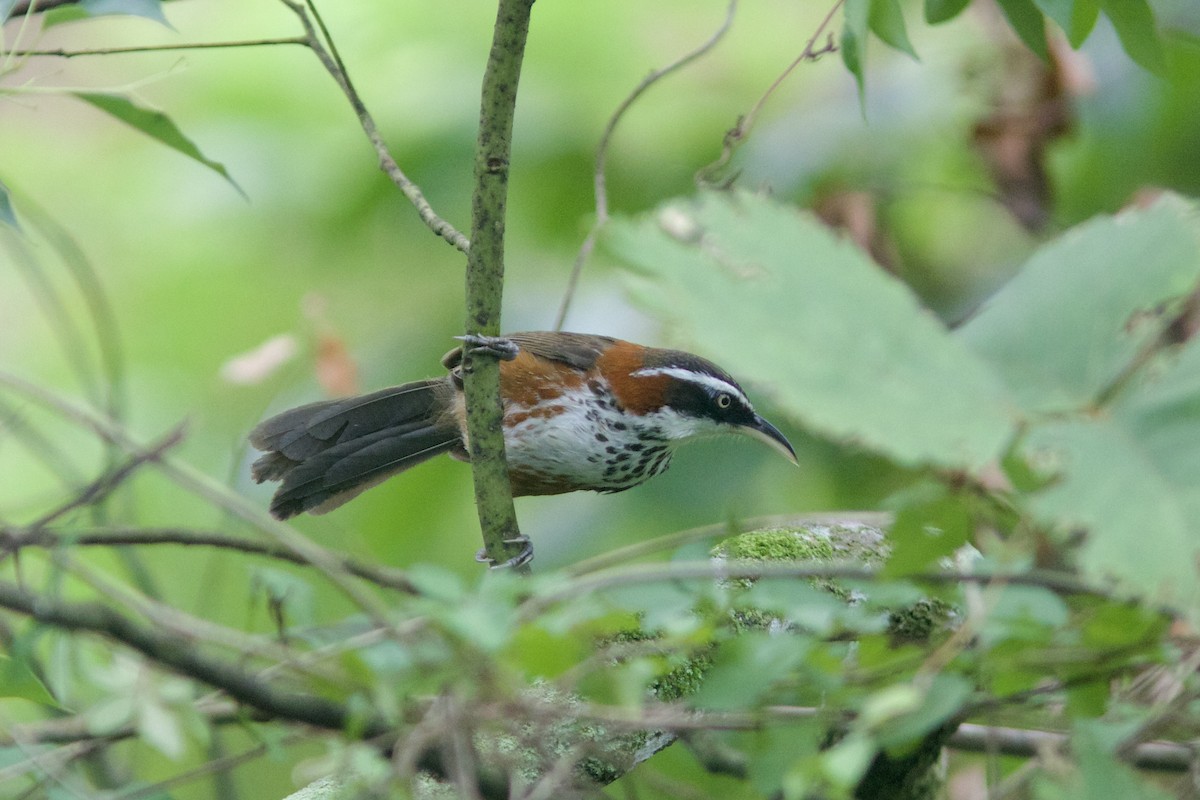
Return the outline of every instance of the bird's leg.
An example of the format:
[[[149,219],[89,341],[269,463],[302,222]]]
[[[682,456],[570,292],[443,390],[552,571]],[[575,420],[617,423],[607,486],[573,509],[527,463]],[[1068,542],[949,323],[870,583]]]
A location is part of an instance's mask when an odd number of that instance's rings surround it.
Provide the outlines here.
[[[503,562],[497,563],[487,555],[485,547],[478,550],[475,557],[477,562],[488,564],[490,569],[509,568],[515,568],[520,567],[532,561],[534,553],[531,541],[527,536],[521,535],[515,538],[503,540],[509,544],[523,544],[523,549],[519,554]]]
[[[465,347],[474,355],[486,353],[500,360],[509,361],[517,357],[519,350],[519,346],[509,338],[468,334],[454,337],[463,342]]]

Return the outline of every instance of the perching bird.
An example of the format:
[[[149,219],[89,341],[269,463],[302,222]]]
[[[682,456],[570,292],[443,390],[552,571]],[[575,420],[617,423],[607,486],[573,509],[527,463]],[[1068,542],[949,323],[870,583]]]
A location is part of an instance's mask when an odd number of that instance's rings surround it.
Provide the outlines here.
[[[795,461],[795,451],[780,431],[757,414],[738,383],[714,363],[682,351],[652,348],[604,336],[561,332],[525,332],[502,337],[463,337],[466,346],[487,351],[499,358],[506,454],[514,496],[555,494],[580,490],[616,492],[636,486],[667,469],[675,447],[687,441],[724,432],[742,433],[760,439]],[[282,480],[269,509],[282,520],[305,511],[316,514],[328,512],[389,477],[443,453],[468,461],[460,346],[441,359],[448,376],[404,384],[362,396],[313,403],[286,411],[261,423],[249,434],[252,445],[265,452],[252,466],[255,482]]]

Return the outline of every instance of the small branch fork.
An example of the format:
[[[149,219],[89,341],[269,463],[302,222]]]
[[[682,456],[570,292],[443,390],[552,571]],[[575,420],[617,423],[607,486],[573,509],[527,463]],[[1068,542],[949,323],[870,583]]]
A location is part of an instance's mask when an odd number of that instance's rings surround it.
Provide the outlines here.
[[[304,40],[348,99],[368,139],[378,156],[380,168],[414,206],[421,220],[437,235],[463,253],[467,253],[470,248],[469,240],[451,224],[436,214],[419,187],[407,177],[391,154],[378,130],[375,122],[353,84],[337,49],[312,1],[280,0],[296,14],[305,31]],[[320,35],[313,23],[314,19],[320,29]]]
[[[729,164],[736,149],[748,136],[759,114],[768,100],[789,75],[802,63],[816,61],[825,55],[836,52],[838,48],[832,33],[826,33],[836,14],[842,7],[844,0],[836,0],[811,36],[802,52],[775,80],[758,100],[748,113],[739,118],[737,124],[724,135],[722,153],[714,162],[700,170],[697,176],[698,181],[703,184],[712,184],[721,171]],[[817,44],[825,36],[824,45]]]

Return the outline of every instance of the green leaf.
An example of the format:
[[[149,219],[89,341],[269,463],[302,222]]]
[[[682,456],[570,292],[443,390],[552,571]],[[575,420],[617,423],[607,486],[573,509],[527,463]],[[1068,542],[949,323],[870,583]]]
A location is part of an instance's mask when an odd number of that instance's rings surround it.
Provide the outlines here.
[[[166,18],[160,0],[81,0],[77,3],[48,10],[43,16],[43,27],[47,28],[66,23],[94,17],[117,15],[137,16],[152,20],[170,28],[172,27]]]
[[[25,659],[0,656],[0,697],[11,698],[21,698],[33,702],[58,707],[57,702],[43,683],[31,669]]]
[[[1149,209],[1129,211],[1114,217],[1102,216],[1077,227],[1037,251],[1018,274],[986,303],[980,312],[959,330],[959,337],[995,366],[1027,411],[1053,413],[1087,408],[1101,399],[1102,393],[1128,366],[1140,348],[1159,333],[1155,325],[1130,326],[1136,312],[1154,309],[1168,300],[1186,295],[1200,279],[1200,257],[1193,206],[1169,195]]]
[[[245,198],[245,194],[223,165],[205,157],[195,144],[183,134],[167,115],[137,105],[125,96],[107,93],[73,92],[75,96],[168,146],[208,167],[222,176]]]
[[[1079,554],[1079,564],[1087,576],[1101,583],[1115,577],[1124,590],[1149,594],[1153,600],[1180,601],[1194,610],[1198,599],[1195,564],[1196,542],[1191,529],[1192,515],[1185,497],[1196,494],[1194,486],[1184,495],[1168,479],[1161,459],[1173,457],[1155,452],[1118,420],[1100,418],[1054,422],[1033,428],[1025,444],[1033,460],[1050,468],[1059,476],[1056,482],[1030,499],[1031,510],[1044,522],[1066,528],[1080,527],[1086,532]]]
[[[1001,381],[921,306],[907,287],[875,266],[855,246],[835,236],[815,218],[757,195],[715,193],[669,203],[651,215],[614,221],[607,234],[610,247],[641,274],[630,278],[635,299],[680,327],[689,343],[751,384],[773,391],[775,405],[812,430],[879,451],[906,465],[930,463],[968,469],[996,459],[1014,430],[1015,412]]]
[[[952,673],[943,673],[935,676],[923,694],[922,700],[917,707],[882,723],[875,734],[880,746],[889,749],[899,748],[914,742],[943,724],[957,713],[971,697],[973,687],[971,682],[963,676]]]
[[[152,689],[140,694],[138,699],[136,725],[140,738],[171,759],[179,759],[183,755],[186,748],[186,739],[177,714],[163,702]]]
[[[959,15],[969,4],[970,0],[925,0],[924,7],[924,14],[926,21],[930,24],[938,24],[949,20]]]
[[[1071,46],[1077,48],[1084,42],[1094,27],[1099,15],[1100,7],[1099,0],[1033,0],[1037,7],[1047,16],[1056,22],[1066,35]]]
[[[1093,718],[1100,717],[1106,710],[1109,703],[1111,691],[1109,681],[1101,680],[1096,680],[1079,683],[1071,683],[1066,693],[1067,709],[1071,716],[1077,719],[1082,718]]]
[[[1126,604],[1113,602],[1100,605],[1085,618],[1080,629],[1082,643],[1091,647],[1120,650],[1127,656],[1139,646],[1157,650],[1168,625],[1166,617],[1156,611]]]
[[[845,793],[857,783],[865,773],[877,751],[875,744],[869,737],[858,733],[852,733],[826,750],[821,757],[822,775]]]
[[[1071,749],[1078,763],[1080,781],[1073,781],[1072,791],[1065,796],[1075,800],[1093,800],[1097,798],[1119,798],[1131,800],[1169,800],[1173,795],[1155,787],[1152,780],[1144,779],[1115,755],[1116,747],[1127,731],[1099,720],[1076,720],[1071,739]]]
[[[997,0],[1010,25],[1027,47],[1044,60],[1048,59],[1048,47],[1046,39],[1044,17],[1031,0]]]
[[[44,30],[61,25],[93,18],[90,14],[77,4],[61,6],[47,10],[42,16],[42,26]]]
[[[904,18],[899,0],[871,0],[869,14],[869,27],[880,39],[893,48],[902,51],[917,60],[917,54],[908,37]]]
[[[747,709],[765,701],[778,683],[792,675],[811,647],[811,641],[800,637],[749,632],[721,645],[711,667],[698,691],[689,699],[696,707],[715,710]]]
[[[0,221],[18,231],[21,229],[12,204],[10,193],[6,185],[0,180]],[[1,15],[0,19],[4,19]]]
[[[844,25],[839,49],[845,66],[855,78],[859,97],[860,107],[864,107],[865,95],[865,73],[866,45],[870,12],[870,0],[846,0],[843,7]]]
[[[1165,61],[1160,37],[1157,30],[1153,13],[1146,0],[1100,0],[1102,9],[1113,25],[1124,49],[1131,59],[1144,68],[1157,74],[1162,74],[1165,70]]]

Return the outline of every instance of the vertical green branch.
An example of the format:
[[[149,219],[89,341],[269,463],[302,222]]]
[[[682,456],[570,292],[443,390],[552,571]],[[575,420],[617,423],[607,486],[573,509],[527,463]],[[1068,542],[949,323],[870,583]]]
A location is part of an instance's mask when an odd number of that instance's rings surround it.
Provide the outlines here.
[[[480,123],[474,166],[475,188],[473,197],[471,246],[468,256],[466,287],[466,333],[495,336],[499,334],[504,271],[503,248],[511,139],[517,89],[533,0],[500,0],[491,51],[483,80]],[[504,451],[498,361],[489,355],[473,356],[467,349],[463,364],[468,431],[477,507],[487,556],[498,563],[520,554],[521,545],[509,542],[520,535],[511,493]]]

